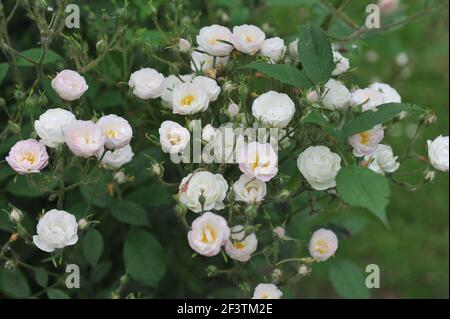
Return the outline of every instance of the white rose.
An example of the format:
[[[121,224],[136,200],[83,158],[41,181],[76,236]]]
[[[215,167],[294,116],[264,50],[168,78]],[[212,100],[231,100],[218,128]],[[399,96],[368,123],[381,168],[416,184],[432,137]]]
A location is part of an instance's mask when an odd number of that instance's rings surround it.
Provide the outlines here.
[[[336,51],[333,51],[333,61],[335,65],[335,67],[333,71],[332,72],[332,76],[337,76],[342,74],[346,72],[350,67],[349,59],[343,56],[340,52]]]
[[[188,241],[191,248],[198,253],[205,256],[214,256],[218,254],[230,235],[230,230],[226,221],[223,217],[208,211],[204,213],[199,217],[194,220],[191,226],[191,229],[188,233]]]
[[[375,172],[380,174],[385,175],[385,173],[393,173],[399,168],[400,164],[397,162],[398,156],[394,156],[394,154],[391,146],[383,144],[380,144],[375,152],[369,156],[365,156],[364,160],[369,163],[368,168]]]
[[[51,85],[61,99],[68,101],[73,101],[79,99],[89,87],[86,82],[83,76],[76,72],[71,70],[66,69],[58,73],[55,78],[51,81]]]
[[[371,88],[367,88],[363,89],[358,89],[351,93],[350,104],[352,106],[362,106],[362,111],[366,111],[371,110],[376,111],[376,107],[384,103],[384,98],[382,93],[375,89]]]
[[[325,190],[336,186],[336,176],[341,167],[341,159],[339,155],[330,151],[329,147],[323,146],[311,146],[299,155],[297,162],[298,169],[312,187],[316,190]]]
[[[333,79],[329,79],[329,81],[325,84],[324,91],[322,94],[322,103],[325,108],[331,110],[347,108],[348,104],[351,97],[350,91],[339,81]]]
[[[401,97],[397,91],[389,85],[384,83],[376,82],[369,86],[369,88],[371,88],[377,91],[382,94],[383,98],[383,104],[388,103],[400,103],[401,101]]]
[[[105,143],[105,138],[100,127],[91,121],[84,121],[78,120],[66,126],[63,130],[65,141],[70,150],[77,156],[86,158],[93,156],[103,148]]]
[[[216,135],[216,130],[211,124],[207,124],[202,130],[202,140],[209,143],[209,142],[213,141]]]
[[[129,81],[129,87],[133,89],[133,94],[140,98],[144,100],[157,98],[161,96],[164,92],[165,88],[165,79],[163,75],[157,71],[151,68],[143,68],[131,74]]]
[[[200,52],[194,50],[191,55],[191,70],[195,72],[202,71],[206,71],[210,69],[222,69],[228,64],[229,56],[220,57],[216,57]]]
[[[428,149],[428,153],[429,159],[434,168],[444,172],[448,172],[449,168],[449,136],[444,136],[440,135],[432,141],[430,140],[427,141]]]
[[[349,137],[348,140],[349,144],[353,147],[353,155],[357,157],[361,157],[366,155],[370,155],[376,151],[378,147],[380,142],[384,139],[384,130],[381,125],[377,125],[370,130],[364,132],[358,133]]]
[[[233,29],[233,37],[232,37],[235,48],[239,51],[247,54],[252,55],[256,54],[261,48],[264,42],[265,38],[265,34],[259,27],[252,25],[243,25],[239,26],[235,26]]]
[[[311,255],[315,260],[319,262],[324,261],[328,259],[335,254],[338,247],[338,239],[334,232],[330,230],[325,229],[321,228],[313,233],[309,243],[309,251]]]
[[[163,121],[159,129],[160,142],[163,152],[173,154],[179,153],[183,151],[188,145],[190,141],[190,134],[188,130],[184,127],[177,123],[172,121]]]
[[[175,87],[172,92],[172,100],[171,98],[173,113],[178,114],[184,115],[193,114],[207,110],[209,103],[209,99],[207,93],[203,89],[198,86],[191,83],[183,83],[176,86]]]
[[[181,53],[182,52],[189,52],[189,51],[191,47],[191,43],[187,40],[183,38],[180,38],[178,43],[178,47]]]
[[[218,25],[212,25],[201,28],[199,34],[196,38],[198,44],[203,50],[210,55],[217,56],[228,56],[233,49],[233,46],[230,44],[232,40],[232,35],[230,30],[226,27]],[[229,43],[222,42],[224,41]]]
[[[223,200],[225,199],[228,188],[228,184],[221,174],[213,174],[207,171],[200,171],[189,175],[182,179],[179,189],[179,198],[181,203],[191,210],[197,213],[206,210],[212,210],[214,209],[219,210],[224,208]],[[202,206],[202,202],[203,200],[203,208]]]
[[[207,94],[210,102],[212,102],[216,101],[221,91],[220,87],[215,80],[205,76],[196,76],[192,81],[193,84],[196,85],[204,90]]]
[[[241,262],[245,262],[250,259],[252,254],[256,251],[257,247],[258,241],[254,233],[249,234],[245,237],[245,233],[243,225],[238,225],[231,228],[231,234],[225,245],[225,250],[229,257],[233,259]]]
[[[258,203],[262,201],[266,195],[267,191],[266,183],[259,180],[255,178],[249,177],[244,174],[239,177],[241,178],[233,184],[233,190],[236,196],[236,200],[244,202],[249,204],[254,203]]]
[[[269,58],[275,62],[276,62],[282,59],[286,51],[286,47],[283,39],[282,39],[278,37],[273,37],[275,38],[270,38],[265,40],[262,45],[260,52],[261,55],[265,57]]]
[[[237,158],[241,172],[250,177],[255,178],[261,181],[266,182],[275,177],[278,172],[278,157],[270,143],[265,143],[251,142],[245,147],[238,151]]]
[[[109,150],[105,152],[102,148],[97,154],[97,158],[100,159],[103,166],[110,169],[117,169],[130,162],[134,156],[131,146],[129,144],[121,148],[117,148],[113,151]]]
[[[194,77],[194,74],[188,74],[184,75],[169,75],[169,76],[165,78],[165,88],[163,94],[161,95],[161,99],[165,102],[164,105],[169,107],[169,108],[173,107],[171,105],[172,92],[175,86],[184,83],[188,82],[187,83],[191,82]]]
[[[291,98],[286,94],[273,91],[269,91],[261,95],[255,99],[252,105],[252,114],[256,119],[261,120],[262,123],[269,126],[280,128],[287,126],[293,117],[295,112],[295,105]]]
[[[102,117],[97,121],[97,125],[101,128],[102,132],[105,137],[105,147],[109,149],[120,148],[130,143],[133,133],[132,129],[128,121],[121,117],[114,114],[110,114]]]
[[[49,109],[44,113],[40,115],[39,120],[34,121],[34,127],[38,136],[40,137],[42,142],[47,146],[53,148],[57,147],[65,142],[63,131],[64,127],[72,123],[76,120],[75,115],[69,111],[59,108]]]
[[[237,135],[240,133],[234,130],[234,123],[225,123],[220,127],[216,130],[214,139],[205,146],[202,151],[203,160],[207,163],[211,163],[213,160],[217,163],[234,163],[235,149],[238,145],[237,141],[241,135]]]
[[[77,232],[78,226],[75,216],[65,211],[53,209],[43,215],[37,225],[37,235],[33,235],[33,242],[38,248],[46,252],[52,252],[56,249],[61,249],[67,246],[74,245],[78,240]]]
[[[276,285],[272,284],[267,284],[261,283],[256,286],[252,299],[279,299],[282,297],[283,293],[278,289]]]
[[[298,45],[299,39],[296,39],[289,44],[288,48],[289,52],[292,57],[297,58],[299,57],[298,50]]]

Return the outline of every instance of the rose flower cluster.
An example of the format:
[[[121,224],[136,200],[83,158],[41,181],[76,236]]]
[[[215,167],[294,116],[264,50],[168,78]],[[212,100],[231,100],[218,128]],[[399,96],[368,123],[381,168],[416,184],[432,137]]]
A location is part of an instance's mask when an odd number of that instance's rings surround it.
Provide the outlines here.
[[[75,115],[66,109],[56,108],[45,111],[34,123],[35,131],[39,139],[30,139],[19,141],[12,147],[6,159],[11,168],[20,174],[27,174],[38,173],[45,169],[50,160],[47,148],[54,150],[54,154],[62,151],[65,144],[74,156],[87,159],[92,157],[96,158],[101,166],[107,169],[116,170],[132,160],[134,155],[130,143],[133,136],[133,129],[125,118],[112,114],[103,116],[96,121],[76,119]],[[37,226],[37,235],[33,236],[33,243],[43,251],[50,252],[76,243],[78,239],[77,233],[78,225],[74,215],[62,210],[52,209],[43,215]],[[74,101],[80,98],[88,89],[85,79],[75,71],[69,70],[63,70],[52,80],[51,85],[60,98],[66,101]]]
[[[179,185],[178,200],[181,205],[199,216],[190,225],[187,238],[190,247],[198,254],[208,257],[218,255],[223,250],[230,258],[242,263],[250,260],[258,249],[258,237],[250,219],[243,223],[235,222],[231,216],[227,219],[220,213],[234,202],[240,202],[252,207],[257,207],[264,201],[268,191],[268,183],[278,175],[278,147],[270,142],[261,142],[255,139],[239,144],[233,139],[226,139],[223,128],[275,128],[280,130],[281,150],[297,132],[291,125],[298,106],[288,94],[271,90],[253,96],[250,109],[251,116],[246,112],[247,106],[235,103],[231,97],[239,83],[233,83],[231,75],[227,74],[227,65],[241,63],[240,57],[251,56],[268,64],[297,64],[299,59],[298,38],[287,47],[281,37],[266,38],[266,34],[259,27],[252,25],[235,26],[232,30],[220,25],[202,27],[196,38],[197,46],[193,47],[187,39],[179,39],[178,50],[189,56],[192,74],[171,74],[165,77],[154,69],[144,68],[131,74],[129,85],[135,95],[141,99],[161,98],[163,106],[171,111],[180,121],[163,121],[159,129],[159,142],[163,152],[170,154],[182,154],[188,150],[193,139],[191,120],[196,119],[208,119],[200,135],[204,145],[214,147],[214,158],[224,163],[231,163],[226,159],[235,155],[235,163],[242,175],[232,183],[222,174],[214,172],[203,166],[184,177]],[[355,88],[349,89],[337,78],[351,68],[349,60],[339,52],[338,46],[333,45],[333,62],[335,66],[330,79],[322,86],[318,86],[305,92],[304,98],[308,104],[330,112],[354,109],[363,112],[376,112],[378,106],[389,103],[401,103],[401,97],[395,89],[384,83],[374,83],[363,89]],[[336,186],[336,177],[342,166],[342,157],[325,145],[313,145],[302,148],[297,160],[298,169],[313,191],[332,191]],[[400,164],[391,146],[382,143],[384,138],[384,127],[380,124],[371,129],[348,137],[347,141],[355,158],[361,160],[360,164],[379,174],[391,174],[399,168]],[[309,242],[309,251],[314,262],[322,262],[333,256],[338,248],[338,238],[333,231],[321,228],[314,232]],[[429,141],[429,156],[432,164],[437,170],[448,171],[448,137],[439,137],[433,142]],[[280,298],[283,294],[273,283],[257,285],[253,298]],[[214,116],[217,112],[228,116],[228,122],[217,123]],[[273,229],[280,239],[287,238],[281,225]],[[303,273],[307,273],[309,268],[302,264]],[[201,158],[206,161],[204,153]]]

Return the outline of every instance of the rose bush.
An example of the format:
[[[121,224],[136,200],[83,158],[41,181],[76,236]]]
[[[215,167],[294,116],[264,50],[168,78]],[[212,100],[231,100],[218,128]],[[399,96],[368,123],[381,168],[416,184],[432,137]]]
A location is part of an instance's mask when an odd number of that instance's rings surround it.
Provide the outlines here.
[[[388,206],[392,184],[416,191],[433,180],[435,171],[448,172],[448,136],[440,136],[421,144],[423,131],[437,120],[431,108],[403,98],[392,84],[376,81],[366,86],[352,77],[359,72],[351,59],[359,39],[369,32],[362,26],[346,37],[338,37],[330,30],[337,8],[328,8],[321,24],[308,20],[284,39],[268,26],[250,24],[247,17],[230,19],[227,6],[220,1],[210,2],[224,15],[199,18],[200,1],[138,1],[120,6],[106,1],[103,9],[89,3],[81,8],[83,28],[71,30],[66,27],[65,0],[57,0],[54,6],[43,2],[0,3],[0,45],[6,62],[1,64],[0,77],[5,87],[0,102],[2,109],[1,151],[5,160],[1,162],[1,202],[5,214],[0,255],[0,292],[9,297],[112,297],[209,296],[208,283],[221,282],[248,298],[275,299],[290,297],[300,281],[315,275],[316,263],[330,263],[330,280],[342,297],[368,297],[360,269],[340,256],[341,241],[352,244],[351,207],[364,209],[389,229]],[[19,13],[26,13],[28,23],[38,30],[39,47],[21,50],[9,38],[9,23],[25,19]],[[416,124],[416,131],[402,147],[391,147],[388,133],[405,118]],[[80,291],[70,291],[64,287],[65,267],[74,263],[79,267],[83,278]],[[295,228],[297,218],[303,219],[301,231]],[[357,287],[349,293],[343,282]],[[407,176],[420,175],[413,184]],[[151,18],[152,28],[142,27]],[[226,290],[211,296],[227,296]],[[172,293],[180,281],[180,292]],[[27,41],[17,39],[22,47]]]

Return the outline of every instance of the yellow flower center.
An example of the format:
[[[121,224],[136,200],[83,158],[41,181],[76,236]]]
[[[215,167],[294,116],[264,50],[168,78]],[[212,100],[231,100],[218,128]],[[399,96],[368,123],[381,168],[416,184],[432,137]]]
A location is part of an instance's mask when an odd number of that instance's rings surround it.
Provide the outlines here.
[[[171,145],[175,145],[179,144],[181,139],[179,135],[177,134],[169,134],[169,138],[168,138]]]
[[[211,45],[215,45],[217,41],[217,39],[215,38],[210,38],[208,41],[209,44]]]
[[[186,96],[181,100],[181,104],[184,106],[190,106],[191,104],[195,99],[196,98],[192,95],[188,95]]]
[[[260,299],[271,299],[269,295],[268,294],[264,294],[260,296]]]
[[[215,242],[217,238],[217,236],[215,231],[212,227],[208,225],[203,230],[201,241],[204,243],[208,243]]]
[[[324,240],[318,240],[315,245],[315,249],[318,253],[322,254],[326,254],[329,250],[329,246],[327,242]]]
[[[360,143],[362,144],[366,144],[370,141],[370,137],[371,137],[369,132],[363,132],[359,134],[360,136]]]
[[[269,160],[264,163],[260,163],[260,160],[258,152],[255,157],[255,161],[251,164],[251,168],[254,170],[258,167],[260,166],[264,168],[268,168],[270,164]]]
[[[24,154],[22,158],[22,161],[26,161],[30,163],[30,164],[34,164],[36,161],[36,155],[33,153],[29,152],[29,153]]]
[[[110,130],[105,132],[105,136],[109,138],[117,138],[118,134],[117,131],[113,130]]]
[[[250,35],[248,35],[245,37],[245,41],[249,43],[251,43],[253,39],[252,38]]]
[[[244,249],[246,246],[244,242],[242,241],[235,241],[233,244],[236,249]]]

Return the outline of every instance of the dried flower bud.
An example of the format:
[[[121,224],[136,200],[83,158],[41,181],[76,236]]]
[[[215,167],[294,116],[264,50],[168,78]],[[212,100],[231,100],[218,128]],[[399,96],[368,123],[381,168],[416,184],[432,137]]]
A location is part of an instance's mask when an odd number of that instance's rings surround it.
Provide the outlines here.
[[[117,172],[114,176],[114,180],[119,184],[122,184],[126,182],[127,180],[127,178],[123,171],[121,171]]]
[[[279,283],[281,279],[283,274],[282,273],[281,269],[277,268],[275,269],[274,269],[271,275],[272,277],[272,281],[275,283]]]
[[[228,107],[227,109],[228,115],[232,118],[239,114],[239,110],[240,110],[239,106],[235,103],[231,103]]]

